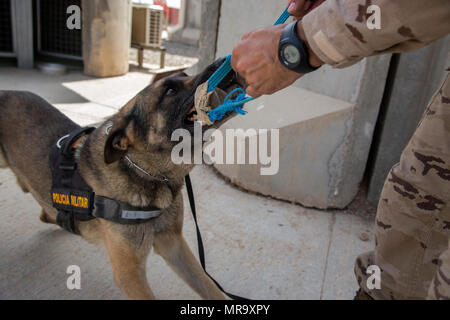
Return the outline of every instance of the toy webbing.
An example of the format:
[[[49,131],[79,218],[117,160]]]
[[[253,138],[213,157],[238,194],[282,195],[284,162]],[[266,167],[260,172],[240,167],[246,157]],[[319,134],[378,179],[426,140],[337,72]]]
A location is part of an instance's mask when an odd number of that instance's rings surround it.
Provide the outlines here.
[[[234,90],[228,95],[223,104],[215,109],[210,111],[208,115],[210,120],[214,122],[223,118],[227,112],[235,111],[242,115],[246,114],[246,111],[242,110],[243,105],[248,102],[255,99],[251,97],[246,97],[245,91],[241,89],[237,90]],[[208,92],[214,91],[220,83],[229,73],[232,69],[231,62],[231,55],[228,55],[223,63],[208,80]],[[290,16],[287,7],[285,10],[275,23],[274,25],[284,24]],[[233,99],[230,97],[237,92],[241,92]]]

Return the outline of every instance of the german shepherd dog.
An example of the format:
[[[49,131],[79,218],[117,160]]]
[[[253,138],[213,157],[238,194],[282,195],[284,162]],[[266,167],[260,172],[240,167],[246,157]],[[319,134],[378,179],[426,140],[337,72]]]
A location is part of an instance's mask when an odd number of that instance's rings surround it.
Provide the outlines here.
[[[89,221],[76,221],[76,227],[83,238],[91,242],[104,245],[108,252],[113,271],[115,281],[128,299],[155,299],[146,277],[146,259],[152,247],[185,282],[204,299],[224,299],[224,295],[206,274],[195,258],[182,235],[183,215],[183,202],[181,190],[186,176],[194,166],[187,164],[176,165],[171,160],[171,151],[176,142],[170,141],[173,130],[184,128],[193,135],[195,118],[194,97],[197,87],[206,81],[223,62],[221,58],[199,75],[190,77],[181,73],[159,80],[141,91],[116,114],[102,124],[86,138],[77,152],[79,170],[83,178],[96,194],[126,203],[136,207],[154,206],[164,210],[159,217],[141,224],[123,225],[97,218]],[[51,189],[52,177],[49,161],[50,150],[59,138],[80,127],[40,97],[28,92],[10,91],[0,91],[0,166],[10,168],[17,178],[17,182],[24,192],[30,192],[42,208],[40,219],[46,223],[56,223],[57,211],[52,205]],[[237,87],[243,87],[243,81],[233,72],[218,86],[226,93]],[[163,182],[151,178],[124,160],[125,154],[153,177],[164,176],[169,182]],[[218,126],[231,117],[229,115],[213,126]]]

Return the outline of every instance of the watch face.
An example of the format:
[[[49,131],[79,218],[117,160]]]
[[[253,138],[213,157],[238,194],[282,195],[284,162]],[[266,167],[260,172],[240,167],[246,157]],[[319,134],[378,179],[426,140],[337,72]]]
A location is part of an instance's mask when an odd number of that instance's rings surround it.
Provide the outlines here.
[[[300,62],[301,58],[299,50],[293,45],[289,44],[283,48],[283,56],[286,61],[290,64],[297,64]]]

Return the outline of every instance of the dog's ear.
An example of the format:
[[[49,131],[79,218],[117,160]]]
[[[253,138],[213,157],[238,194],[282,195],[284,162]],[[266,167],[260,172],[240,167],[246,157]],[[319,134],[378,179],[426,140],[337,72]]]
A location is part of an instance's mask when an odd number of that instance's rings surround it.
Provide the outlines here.
[[[114,125],[107,130],[108,137],[105,144],[104,151],[104,160],[106,164],[110,164],[115,162],[119,160],[126,154],[131,143],[129,136],[131,129],[129,122],[124,118],[120,118],[115,121]]]
[[[115,162],[121,159],[127,152],[129,144],[129,141],[124,130],[119,130],[110,134],[106,142],[104,150],[104,160],[106,164],[110,164]]]
[[[106,164],[110,164],[119,160],[127,153],[128,149],[131,145],[134,145],[135,139],[133,122],[131,121],[132,117],[132,111],[138,97],[137,95],[127,103],[112,120],[112,125],[106,129],[108,137],[105,144],[104,151],[104,160]]]

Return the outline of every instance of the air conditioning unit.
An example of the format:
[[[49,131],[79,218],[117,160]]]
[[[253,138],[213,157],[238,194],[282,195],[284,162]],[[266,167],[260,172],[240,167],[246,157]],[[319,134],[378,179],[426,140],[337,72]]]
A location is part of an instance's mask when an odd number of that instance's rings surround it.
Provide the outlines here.
[[[132,26],[132,43],[157,48],[161,47],[162,41],[162,36],[164,17],[164,11],[161,6],[153,5],[148,6],[146,5],[133,5]]]

